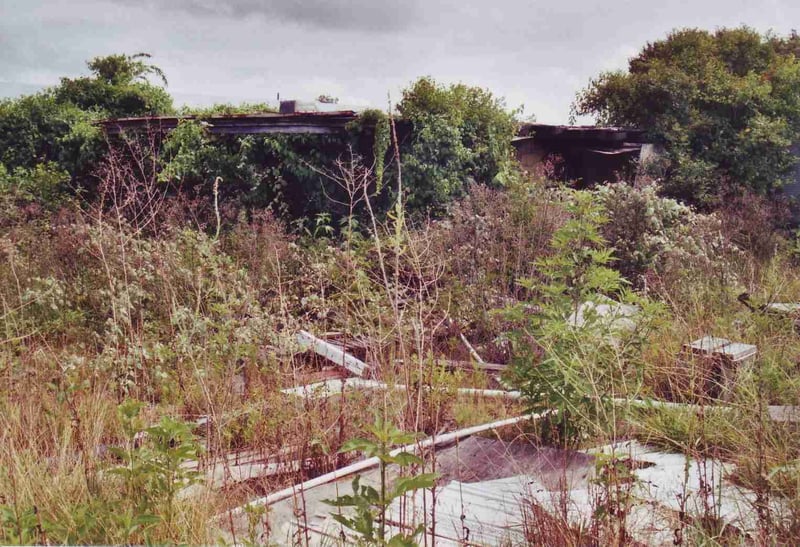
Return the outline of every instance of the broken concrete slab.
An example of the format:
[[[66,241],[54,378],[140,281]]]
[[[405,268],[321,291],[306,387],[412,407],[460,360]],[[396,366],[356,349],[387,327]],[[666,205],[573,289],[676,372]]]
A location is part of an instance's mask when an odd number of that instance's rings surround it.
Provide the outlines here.
[[[757,355],[757,346],[739,342],[732,342],[728,339],[706,336],[684,345],[684,351],[702,357],[719,357],[732,364],[740,364],[751,361]]]
[[[800,315],[800,303],[770,303],[765,306],[767,310],[787,315]]]
[[[769,417],[774,421],[779,422],[788,422],[795,423],[800,422],[800,406],[775,405],[771,405],[767,407]]]
[[[588,301],[581,304],[576,312],[570,315],[567,322],[574,327],[581,328],[590,323],[599,325],[614,331],[629,331],[635,329],[636,325],[635,317],[640,311],[639,307],[631,305],[622,304],[609,299],[607,301],[599,302]]]
[[[701,366],[700,374],[702,378],[704,396],[708,396],[715,399],[729,400],[733,395],[739,369],[753,362],[757,354],[757,346],[750,344],[731,341],[727,339],[709,336],[705,336],[683,346],[684,355],[692,359],[699,359]]]
[[[727,339],[709,336],[705,336],[701,338],[685,345],[683,349],[687,349],[691,352],[703,356],[710,355],[727,345],[731,343],[731,341]]]
[[[471,437],[452,447],[438,453],[436,468],[441,485],[455,480],[464,483],[477,483],[517,476],[522,474],[537,475],[550,489],[557,489],[564,481],[566,477],[570,477],[569,484],[580,482],[585,484],[590,477],[586,470],[593,466],[594,457],[580,452],[539,445],[524,439],[508,441],[482,437]]]
[[[633,540],[648,545],[671,545],[680,525],[679,514],[684,510],[688,517],[701,515],[710,504],[727,525],[746,533],[754,533],[757,524],[753,508],[755,494],[730,484],[725,478],[733,467],[718,460],[699,461],[683,454],[663,451],[631,441],[580,452],[546,449],[524,442],[472,438],[436,452],[436,465],[442,476],[433,496],[430,490],[417,491],[407,497],[402,506],[398,500],[390,506],[387,520],[392,534],[398,532],[397,524],[426,522],[430,539],[431,515],[436,514],[435,545],[475,545],[524,544],[526,520],[531,518],[530,507],[537,506],[552,515],[562,515],[577,529],[587,530],[603,498],[603,484],[597,480],[597,456],[626,458],[637,463],[631,467],[635,480],[629,483],[630,494],[625,525]],[[321,501],[351,493],[348,482],[338,482],[303,491],[303,495],[276,503],[271,508],[272,541],[289,542],[301,532],[306,533],[311,545],[328,545],[331,538],[353,540],[330,515],[335,509]],[[377,486],[380,477],[374,471],[362,474],[362,484]],[[472,470],[472,475],[457,476],[464,470]],[[390,473],[392,480],[398,475],[395,468]]]
[[[310,350],[327,359],[339,366],[343,367],[352,373],[358,376],[363,376],[368,369],[368,365],[345,351],[338,345],[328,342],[309,333],[306,331],[302,330],[295,335],[297,342],[303,350]]]
[[[228,523],[232,526],[246,526],[247,507],[262,505],[271,507],[283,502],[287,501],[296,508],[298,502],[297,497],[301,496],[304,507],[308,508],[309,500],[316,497],[330,485],[334,485],[337,493],[340,486],[335,486],[343,479],[348,478],[356,474],[368,472],[378,466],[380,460],[376,456],[356,462],[345,467],[273,493],[217,516],[218,523]],[[483,424],[428,438],[413,444],[391,450],[390,455],[395,456],[402,452],[419,453],[432,447],[448,445],[473,435],[540,419],[553,413],[551,411],[539,414],[529,414]],[[275,529],[282,523],[273,523],[270,529]],[[297,514],[296,509],[290,514]],[[319,498],[319,500],[325,499],[329,496]],[[306,515],[312,514],[307,510]]]

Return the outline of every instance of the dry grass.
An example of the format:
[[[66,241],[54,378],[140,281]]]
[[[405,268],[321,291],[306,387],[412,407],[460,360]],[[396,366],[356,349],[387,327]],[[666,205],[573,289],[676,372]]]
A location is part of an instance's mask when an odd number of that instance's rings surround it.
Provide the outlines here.
[[[524,403],[500,399],[456,396],[458,387],[498,387],[483,374],[453,374],[435,366],[432,354],[467,359],[459,334],[464,332],[488,361],[504,361],[512,357],[502,335],[516,326],[491,310],[535,296],[516,282],[537,274],[531,263],[549,252],[548,241],[565,216],[561,203],[540,186],[523,184],[506,192],[478,189],[454,210],[450,221],[415,226],[375,223],[371,237],[344,233],[342,241],[313,241],[288,234],[274,218],[262,214],[225,225],[218,239],[184,223],[210,211],[162,200],[153,179],[130,181],[136,175],[119,169],[105,180],[103,203],[86,211],[73,208],[5,228],[0,237],[0,493],[0,542],[108,543],[136,539],[156,542],[207,543],[218,539],[209,524],[213,515],[253,497],[334,469],[347,462],[338,450],[347,439],[360,436],[377,413],[404,429],[429,435],[523,413]],[[752,247],[776,244],[760,230],[738,247],[709,219],[692,228],[714,251],[672,251],[648,275],[643,294],[664,304],[666,312],[644,345],[636,394],[684,402],[698,397],[690,386],[703,382],[676,358],[683,343],[710,334],[757,345],[760,353],[753,368],[743,371],[729,412],[636,411],[599,417],[584,445],[599,444],[631,435],[700,457],[720,457],[738,464],[737,482],[759,493],[760,508],[770,496],[789,500],[786,514],[764,516],[761,534],[770,541],[791,543],[798,538],[797,450],[795,428],[764,419],[766,404],[798,404],[800,340],[790,320],[755,315],[736,302],[737,293],[748,290],[757,301],[800,301],[800,269],[785,249],[770,253]],[[107,470],[119,464],[106,449],[125,444],[117,408],[126,398],[146,402],[143,421],[153,425],[163,416],[211,418],[199,441],[209,462],[233,450],[250,450],[308,464],[296,472],[227,486],[217,491],[202,490],[201,499],[179,500],[175,520],[129,536],[113,518],[90,527],[85,515],[116,496],[118,485]],[[320,366],[299,352],[292,334],[298,329],[355,334],[367,343],[364,355],[380,380],[414,387],[406,391],[356,391],[325,399],[287,398],[279,389],[299,383]],[[596,540],[559,517],[530,506],[526,533],[532,544],[588,545]],[[748,215],[722,224],[745,234]],[[353,166],[344,166],[343,181],[357,179]],[[365,199],[351,186],[351,198]]]

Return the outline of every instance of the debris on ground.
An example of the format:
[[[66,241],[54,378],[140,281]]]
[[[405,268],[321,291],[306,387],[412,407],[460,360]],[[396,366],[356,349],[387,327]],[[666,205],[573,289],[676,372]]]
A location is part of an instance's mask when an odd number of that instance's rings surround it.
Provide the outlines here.
[[[523,543],[532,518],[542,518],[545,514],[563,519],[576,530],[585,530],[604,495],[600,463],[612,457],[629,462],[630,475],[626,528],[634,541],[650,545],[671,545],[680,526],[680,514],[701,516],[711,505],[725,524],[746,537],[755,533],[756,518],[751,509],[756,495],[729,482],[732,466],[715,459],[700,461],[683,454],[663,451],[632,441],[585,451],[574,451],[541,447],[526,439],[507,441],[495,438],[472,437],[436,451],[436,468],[440,475],[435,491],[436,545],[490,545]],[[288,545],[296,535],[308,537],[311,545],[326,545],[339,538],[348,537],[330,514],[336,510],[322,501],[351,493],[348,479],[304,489],[297,487],[296,494],[270,505],[270,541]],[[400,522],[422,522],[425,514],[429,515],[434,505],[431,490],[411,493],[401,507],[398,500],[389,508],[387,521],[395,534]],[[378,486],[379,475],[376,469],[361,472],[361,484]],[[397,477],[398,469],[389,468],[390,481]]]
[[[317,337],[303,330],[297,333],[296,338],[298,345],[304,350],[310,350],[338,365],[346,369],[357,376],[362,376],[369,368],[367,364],[348,353],[340,346]]]
[[[706,336],[683,346],[683,352],[685,357],[693,361],[698,361],[701,366],[701,376],[704,381],[703,391],[705,395],[715,399],[729,400],[734,392],[737,376],[740,369],[750,364],[754,361],[758,351],[755,345],[736,342],[732,342],[728,339]]]

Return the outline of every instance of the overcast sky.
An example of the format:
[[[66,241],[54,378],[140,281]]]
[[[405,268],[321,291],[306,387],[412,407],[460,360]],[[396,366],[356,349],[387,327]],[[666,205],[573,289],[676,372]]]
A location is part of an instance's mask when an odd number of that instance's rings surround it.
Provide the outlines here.
[[[525,105],[525,114],[547,123],[566,123],[574,94],[601,71],[620,68],[649,40],[659,39],[674,27],[716,28],[743,24],[784,34],[800,26],[800,0],[629,1],[519,0],[0,0],[0,96],[13,96],[57,83],[59,77],[85,74],[86,59],[112,53],[150,52],[169,78],[169,90],[178,103],[207,104],[217,102],[274,101],[279,92],[282,98],[312,98],[322,93],[338,96],[342,103],[385,107],[388,93],[397,100],[401,89],[420,75],[430,75],[443,82],[462,82],[489,88],[511,107]]]

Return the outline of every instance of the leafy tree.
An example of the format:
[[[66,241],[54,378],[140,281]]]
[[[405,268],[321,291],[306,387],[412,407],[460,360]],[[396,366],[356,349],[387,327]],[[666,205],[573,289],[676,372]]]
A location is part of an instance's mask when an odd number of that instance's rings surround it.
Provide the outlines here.
[[[781,185],[795,161],[788,147],[800,137],[800,62],[797,58],[798,37],[794,34],[787,38],[763,36],[748,27],[709,32],[695,29],[674,30],[666,39],[647,44],[638,55],[630,60],[628,70],[602,74],[578,95],[574,108],[576,113],[594,115],[601,124],[632,125],[644,128],[655,142],[664,146],[665,159],[653,165],[655,174],[662,177],[666,194],[703,206],[712,206],[724,192],[743,187],[763,194]]]
[[[145,52],[132,55],[118,54],[95,58],[87,63],[92,75],[73,79],[63,78],[55,90],[56,101],[60,103],[70,103],[84,110],[97,111],[105,117],[119,117],[153,115],[169,113],[173,110],[171,97],[164,88],[151,83],[147,78],[155,76],[165,86],[167,82],[163,70],[145,61],[151,57]]]
[[[509,167],[512,156],[511,140],[516,130],[514,113],[506,110],[503,101],[495,97],[487,90],[462,84],[444,86],[427,77],[422,77],[404,91],[398,110],[403,120],[411,125],[411,134],[403,143],[401,151],[404,185],[408,191],[408,205],[410,209],[440,209],[453,199],[463,195],[470,183],[495,184],[505,169]]]
[[[161,153],[163,162],[162,179],[180,184],[186,191],[209,196],[216,177],[221,177],[220,193],[223,200],[251,209],[268,208],[279,215],[292,220],[312,218],[322,211],[332,212],[338,215],[340,207],[334,201],[346,201],[337,185],[320,174],[320,170],[333,170],[336,160],[346,152],[351,141],[349,135],[211,135],[200,120],[185,120],[167,136]]]
[[[64,166],[75,168],[87,158],[81,157],[81,144],[75,145],[74,130],[83,130],[93,115],[70,104],[61,104],[56,100],[53,91],[45,91],[34,95],[26,96],[17,99],[0,101],[0,161],[10,170],[18,167],[31,168],[39,163],[52,161]]]
[[[148,81],[148,77],[157,76],[165,83],[161,70],[145,61],[150,57],[146,54],[114,55],[96,58],[87,63],[92,75],[73,79],[63,78],[59,85],[36,94],[0,101],[0,161],[10,172],[19,168],[32,169],[38,164],[51,162],[58,168],[68,172],[72,179],[63,185],[92,187],[92,173],[105,150],[102,132],[93,122],[103,118],[172,113],[172,100],[163,88]]]

